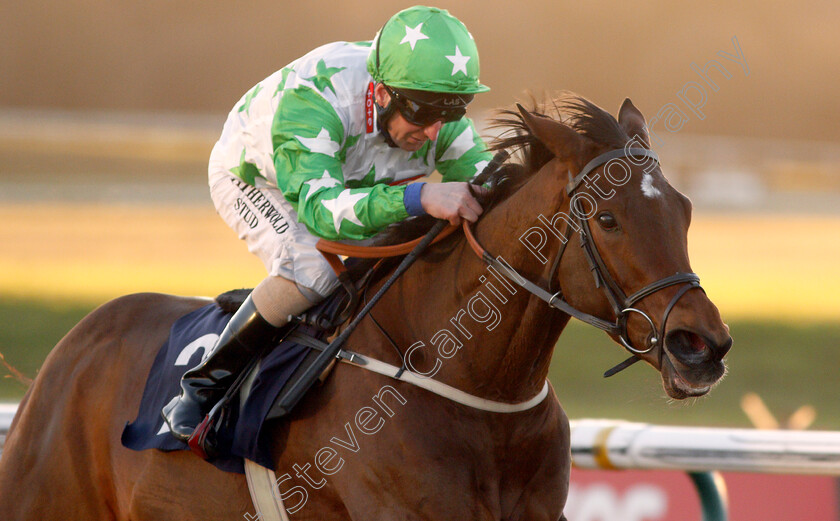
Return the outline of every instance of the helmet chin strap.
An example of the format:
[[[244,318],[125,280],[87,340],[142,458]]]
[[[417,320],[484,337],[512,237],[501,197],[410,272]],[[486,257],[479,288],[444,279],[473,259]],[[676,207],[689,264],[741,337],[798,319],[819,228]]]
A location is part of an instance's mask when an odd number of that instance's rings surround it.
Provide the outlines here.
[[[389,100],[388,106],[382,107],[377,101],[375,104],[377,115],[377,123],[380,131],[389,147],[394,148],[398,148],[398,145],[394,142],[387,129],[386,123],[388,122],[397,110],[393,100]]]

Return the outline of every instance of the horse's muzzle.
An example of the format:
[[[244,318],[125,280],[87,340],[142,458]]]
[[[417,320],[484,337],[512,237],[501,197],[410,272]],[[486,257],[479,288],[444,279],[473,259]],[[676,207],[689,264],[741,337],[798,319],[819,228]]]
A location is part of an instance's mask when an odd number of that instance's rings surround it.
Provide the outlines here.
[[[692,366],[708,362],[721,361],[731,347],[732,343],[731,337],[727,337],[723,343],[717,343],[704,335],[700,335],[687,329],[676,329],[668,332],[666,339],[666,345],[669,351],[682,363],[688,366]]]
[[[721,342],[717,342],[686,329],[676,329],[669,332],[666,337],[665,349],[662,355],[662,376],[669,395],[675,398],[681,398],[706,394],[724,375],[726,370],[723,359],[733,343],[730,336]]]

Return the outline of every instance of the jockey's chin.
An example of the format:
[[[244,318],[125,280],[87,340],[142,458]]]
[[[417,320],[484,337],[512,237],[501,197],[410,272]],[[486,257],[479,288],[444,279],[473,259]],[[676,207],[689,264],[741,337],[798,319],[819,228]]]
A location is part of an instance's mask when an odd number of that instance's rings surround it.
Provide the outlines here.
[[[388,132],[391,138],[398,147],[406,151],[413,152],[418,150],[429,140],[435,140],[443,123],[439,121],[425,127],[412,124],[405,120],[403,116],[398,112],[392,116],[388,122],[387,127]]]

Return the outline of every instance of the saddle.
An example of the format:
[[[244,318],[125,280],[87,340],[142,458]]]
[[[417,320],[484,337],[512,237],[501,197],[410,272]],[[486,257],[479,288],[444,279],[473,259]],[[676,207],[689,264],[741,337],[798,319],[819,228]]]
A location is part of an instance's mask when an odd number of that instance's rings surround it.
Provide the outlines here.
[[[285,417],[317,381],[324,382],[339,358],[357,365],[356,357],[371,370],[404,380],[406,365],[392,366],[340,349],[345,340],[382,295],[428,246],[449,236],[459,228],[427,216],[404,220],[399,228],[417,238],[400,244],[359,248],[322,240],[316,245],[336,273],[342,289],[289,323],[280,342],[286,346],[268,350],[259,358],[255,358],[230,387],[220,402],[214,406],[189,440],[189,448],[205,459],[214,460],[221,455],[233,458],[234,471],[242,472],[242,457],[269,468],[274,465],[261,443],[262,425],[269,420]],[[200,347],[207,349],[213,346],[197,345],[189,352],[190,345],[218,337],[228,320],[218,316],[229,316],[241,306],[251,290],[235,290],[219,296],[215,303],[199,309],[176,321],[169,339],[156,358],[142,398],[138,419],[123,430],[123,446],[136,450],[155,448],[163,450],[182,450],[188,447],[170,435],[165,442],[159,436],[167,433],[160,423],[160,395],[167,400],[179,389],[178,381],[156,382],[156,371],[161,368],[172,376],[172,365],[185,365]],[[208,316],[214,323],[215,333],[193,331],[197,336],[174,339],[177,327],[190,329],[194,314]],[[487,173],[499,167],[506,157],[506,152],[499,152],[475,181],[480,184]],[[390,276],[370,299],[364,298],[367,287],[380,276],[389,272]],[[259,378],[265,367],[280,364],[282,378]],[[398,261],[399,265],[393,270],[378,270],[384,263]],[[352,258],[344,264],[337,255],[347,255]],[[240,410],[252,415],[240,422]],[[264,401],[252,400],[252,395],[259,395]],[[227,470],[217,462],[213,461],[217,467]]]
[[[292,346],[302,346],[305,353],[300,360],[289,361],[297,365],[280,389],[263,422],[287,416],[292,410],[282,410],[275,406],[316,362],[320,353],[329,345],[326,341],[333,337],[339,327],[352,317],[360,302],[360,297],[372,279],[374,269],[351,258],[350,263],[355,269],[344,269],[339,279],[343,285],[326,299],[292,320],[281,334],[277,349],[288,349]],[[271,349],[261,357],[255,357],[228,389],[224,396],[211,410],[188,441],[189,448],[203,459],[212,460],[230,450],[231,437],[225,433],[233,431],[239,416],[238,411],[246,403],[255,380],[260,372],[262,359],[271,355]],[[236,289],[216,296],[215,303],[225,313],[235,313],[250,293],[251,289]],[[323,383],[331,372],[338,358],[333,358],[327,366],[319,368],[318,383]]]
[[[370,279],[364,266],[350,270],[349,280],[355,280],[353,294],[341,289],[290,324],[286,329],[284,338],[272,349],[265,350],[261,358],[252,360],[220,402],[215,405],[202,424],[202,432],[187,444],[171,436],[159,410],[180,390],[180,379],[186,370],[201,362],[203,353],[212,348],[230,318],[249,294],[249,290],[233,290],[218,296],[214,301],[179,318],[171,327],[169,336],[158,352],[147,377],[137,417],[124,428],[121,439],[124,446],[133,450],[155,449],[165,451],[192,450],[221,470],[244,473],[242,459],[246,458],[268,468],[272,466],[268,443],[263,435],[264,425],[268,420],[284,416],[272,410],[275,400],[310,367],[331,336],[335,334],[360,300],[365,285]],[[320,373],[322,381],[327,377],[327,370]]]
[[[343,288],[323,302],[290,322],[283,337],[283,342],[290,342],[310,349],[277,395],[274,403],[261,421],[283,418],[288,415],[302,398],[317,381],[323,382],[340,358],[353,362],[356,355],[342,350],[342,345],[361,320],[390,286],[431,243],[437,242],[452,234],[458,227],[452,226],[446,227],[447,222],[420,218],[416,220],[422,229],[432,224],[423,236],[407,242],[391,246],[357,247],[321,240],[317,247],[332,266]],[[226,427],[229,410],[236,405],[234,398],[246,383],[254,368],[249,368],[240,375],[221,400],[198,426],[189,441],[190,448],[204,459],[212,459],[220,448],[220,431]],[[389,278],[369,300],[365,298],[364,307],[356,313],[361,301],[360,296],[375,279],[377,270],[385,260],[406,254]],[[221,299],[229,308],[238,307],[247,295],[247,290],[228,294]],[[324,340],[333,335],[342,324],[346,324],[342,331],[327,344]],[[345,263],[340,260],[340,253],[354,256]],[[404,363],[397,374],[405,372]]]

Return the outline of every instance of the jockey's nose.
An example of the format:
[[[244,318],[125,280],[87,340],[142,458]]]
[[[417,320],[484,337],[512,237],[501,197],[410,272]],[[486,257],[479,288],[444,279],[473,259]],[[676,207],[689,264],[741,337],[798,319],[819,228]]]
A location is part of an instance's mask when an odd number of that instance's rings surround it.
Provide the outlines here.
[[[436,138],[441,128],[443,123],[441,121],[437,121],[432,124],[425,127],[423,131],[424,135],[430,140],[434,141]]]

